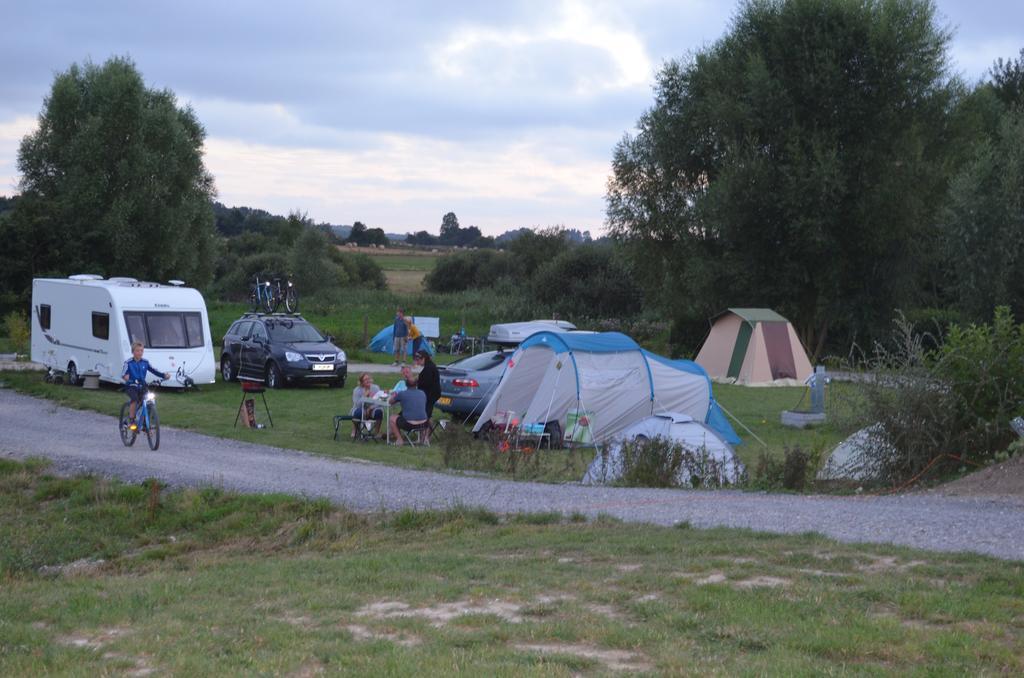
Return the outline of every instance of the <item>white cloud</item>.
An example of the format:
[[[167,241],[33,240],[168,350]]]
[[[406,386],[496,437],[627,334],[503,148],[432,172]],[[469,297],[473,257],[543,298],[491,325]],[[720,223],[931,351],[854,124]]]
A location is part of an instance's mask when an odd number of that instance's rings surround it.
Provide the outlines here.
[[[564,0],[554,20],[545,25],[513,29],[467,24],[456,29],[434,48],[432,60],[436,73],[443,78],[452,79],[483,80],[493,75],[492,71],[480,72],[480,63],[491,64],[488,53],[499,52],[507,64],[531,61],[530,51],[541,51],[547,44],[586,48],[601,54],[604,58],[572,73],[574,94],[590,95],[604,91],[647,85],[651,80],[654,68],[641,36],[613,24],[610,19],[598,16],[594,6],[577,0]],[[558,71],[560,63],[546,63],[550,71]],[[503,73],[508,78],[515,77],[514,68]]]
[[[951,51],[953,63],[960,73],[964,74],[968,81],[972,82],[983,77],[993,65],[998,58],[1009,59],[1017,57],[1022,45],[1020,38],[1001,38],[1000,39],[973,41],[958,41],[953,43]]]
[[[18,148],[23,137],[37,129],[37,119],[32,116],[18,116],[6,121],[0,121],[0,195],[10,195],[17,192],[17,185],[20,178],[16,165]]]
[[[206,142],[206,166],[215,176],[221,201],[231,205],[250,205],[281,212],[292,210],[307,211],[314,220],[345,224],[357,218],[391,231],[432,228],[439,222],[441,204],[457,211],[459,205],[474,205],[475,212],[462,211],[461,218],[492,233],[523,224],[521,213],[545,214],[537,224],[557,224],[598,229],[603,219],[601,199],[609,169],[607,162],[583,158],[551,158],[545,139],[522,140],[497,148],[481,148],[444,141],[404,135],[380,135],[374,147],[357,150],[278,147],[213,137]]]

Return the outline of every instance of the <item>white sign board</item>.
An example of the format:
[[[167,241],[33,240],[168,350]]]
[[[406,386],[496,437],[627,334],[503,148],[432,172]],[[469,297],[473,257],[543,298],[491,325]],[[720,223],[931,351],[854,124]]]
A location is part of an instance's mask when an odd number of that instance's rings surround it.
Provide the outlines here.
[[[440,319],[436,317],[413,316],[412,321],[419,329],[424,336],[428,338],[436,339],[440,337]]]

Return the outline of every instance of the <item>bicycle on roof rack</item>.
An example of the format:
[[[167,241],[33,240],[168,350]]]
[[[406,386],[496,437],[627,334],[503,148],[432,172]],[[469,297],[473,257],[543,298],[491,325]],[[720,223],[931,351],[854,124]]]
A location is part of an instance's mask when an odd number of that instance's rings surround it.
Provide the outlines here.
[[[294,285],[289,279],[280,277],[273,277],[269,280],[260,278],[260,274],[254,274],[249,298],[250,306],[254,312],[275,313],[282,302],[287,313],[298,313],[298,295]]]

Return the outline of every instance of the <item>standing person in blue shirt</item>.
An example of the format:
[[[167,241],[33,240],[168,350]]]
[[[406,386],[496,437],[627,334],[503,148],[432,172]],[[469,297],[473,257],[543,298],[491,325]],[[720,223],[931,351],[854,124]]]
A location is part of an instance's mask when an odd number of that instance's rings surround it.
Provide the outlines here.
[[[395,360],[393,365],[397,366],[404,363],[406,354],[406,344],[409,333],[409,328],[405,321],[403,309],[398,308],[393,326],[393,344]]]
[[[165,379],[170,379],[170,373],[162,373],[153,368],[147,360],[143,359],[144,345],[136,340],[132,345],[133,358],[124,362],[122,370],[122,380],[127,384],[125,390],[131,401],[129,410],[131,431],[138,430],[135,421],[136,404],[140,404],[145,390],[146,376],[148,372]]]

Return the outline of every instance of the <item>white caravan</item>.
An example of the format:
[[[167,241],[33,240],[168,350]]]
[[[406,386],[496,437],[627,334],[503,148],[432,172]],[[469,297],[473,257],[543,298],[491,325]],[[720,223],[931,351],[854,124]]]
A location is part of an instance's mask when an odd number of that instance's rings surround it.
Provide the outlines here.
[[[216,368],[207,311],[203,297],[196,289],[184,287],[180,281],[171,281],[170,285],[138,281],[132,278],[112,278],[105,280],[99,275],[74,275],[67,279],[33,279],[31,359],[55,370],[66,371],[70,383],[78,383],[80,375],[88,371],[98,372],[101,380],[119,384],[124,361],[132,358],[131,343],[139,340],[145,345],[145,357],[156,370],[173,374],[164,386],[183,387],[188,376],[194,383],[214,383]]]

